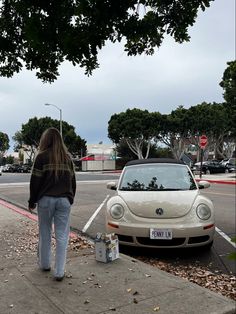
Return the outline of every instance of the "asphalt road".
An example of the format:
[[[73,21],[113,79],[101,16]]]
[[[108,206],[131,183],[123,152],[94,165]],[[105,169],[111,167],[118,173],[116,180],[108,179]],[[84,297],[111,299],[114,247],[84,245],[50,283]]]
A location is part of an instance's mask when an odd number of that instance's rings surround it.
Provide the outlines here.
[[[206,251],[201,249],[181,250],[143,250],[126,247],[120,249],[125,253],[134,255],[143,255],[147,256],[158,257],[182,264],[198,262],[209,267],[214,270],[218,270],[224,273],[231,273],[236,274],[235,263],[227,257],[234,249],[228,238],[235,236],[235,185],[212,184],[211,187],[203,191],[213,202],[215,206],[215,210],[217,231],[215,235],[214,244],[210,251]],[[94,238],[97,232],[103,232],[105,229],[105,221],[104,216],[106,200],[116,192],[106,189],[106,182],[111,181],[118,180],[120,174],[84,173],[77,173],[77,191],[75,201],[71,213],[71,225],[73,228],[83,232],[92,238]],[[28,189],[30,174],[19,174],[5,173],[0,178],[0,198],[10,201],[24,208],[27,208],[28,193]]]

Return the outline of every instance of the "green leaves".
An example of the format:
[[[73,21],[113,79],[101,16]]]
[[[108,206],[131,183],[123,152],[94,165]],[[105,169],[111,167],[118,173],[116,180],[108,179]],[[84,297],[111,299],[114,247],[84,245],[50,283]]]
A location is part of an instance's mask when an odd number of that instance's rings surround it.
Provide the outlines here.
[[[236,61],[231,61],[226,63],[228,65],[224,72],[222,80],[219,85],[223,88],[224,92],[224,97],[226,102],[231,105],[235,107],[236,107]]]
[[[17,132],[13,138],[17,144],[17,148],[21,147],[24,145],[31,147],[31,150],[34,151],[39,144],[40,138],[42,134],[46,129],[50,127],[54,127],[60,130],[60,121],[51,119],[50,117],[38,118],[35,117],[30,119],[26,124],[22,124],[21,130]],[[63,137],[65,143],[70,153],[74,155],[80,155],[81,151],[86,152],[86,141],[79,136],[75,132],[75,127],[71,125],[64,121],[62,121]]]
[[[127,109],[127,111],[119,114],[114,114],[110,119],[108,123],[108,136],[113,142],[118,143],[121,138],[140,139],[148,139],[154,136],[153,126],[150,122],[151,114],[146,110],[142,110],[135,108],[133,109]]]
[[[126,112],[122,112],[119,114],[114,114],[110,119],[108,123],[108,136],[111,140],[117,144],[124,140],[128,146],[131,151],[139,158],[147,158],[149,155],[150,149],[152,149],[152,141],[155,137],[159,129],[161,116],[159,113],[150,113],[146,110],[142,110],[135,108],[133,109],[127,109]]]
[[[0,156],[2,157],[7,150],[8,150],[10,146],[9,145],[9,138],[7,134],[2,132],[0,132]]]
[[[53,82],[59,74],[58,67],[64,60],[68,60],[74,65],[79,65],[85,69],[85,73],[89,75],[99,66],[97,58],[98,53],[109,39],[113,42],[125,40],[125,51],[130,55],[145,54],[149,55],[154,53],[155,49],[161,46],[165,33],[171,35],[179,43],[189,40],[188,29],[195,21],[199,9],[204,10],[212,0],[187,0],[183,1],[169,0],[105,0],[95,0],[91,1],[85,0],[64,0],[32,1],[24,0],[12,1],[2,0],[0,6],[0,75],[10,77],[22,69],[23,64],[30,70],[36,70],[36,76],[45,82]]]
[[[226,102],[227,109],[229,113],[232,117],[232,122],[231,126],[234,137],[236,136],[236,129],[235,125],[236,117],[236,61],[231,61],[226,63],[228,65],[223,74],[223,76],[222,80],[219,85],[223,88],[224,92],[224,98]]]
[[[233,122],[233,116],[228,110],[226,104],[210,103],[204,102],[186,109],[180,106],[169,114],[161,114],[158,112],[149,112],[146,110],[141,110],[136,108],[132,109],[128,109],[124,112],[112,115],[108,123],[108,136],[116,144],[126,141],[129,147],[139,158],[143,158],[143,147],[147,146],[147,152],[153,142],[161,142],[170,148],[175,158],[179,158],[181,154],[186,148],[190,144],[194,145],[198,148],[199,139],[199,135],[206,134],[208,138],[208,148],[214,150],[223,158],[228,157],[224,155],[224,148],[234,141],[232,128]]]

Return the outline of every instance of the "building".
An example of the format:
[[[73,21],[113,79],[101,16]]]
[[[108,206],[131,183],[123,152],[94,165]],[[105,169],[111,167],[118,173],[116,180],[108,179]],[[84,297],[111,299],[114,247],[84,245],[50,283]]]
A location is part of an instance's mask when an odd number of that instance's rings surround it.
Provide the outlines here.
[[[85,160],[115,160],[116,158],[116,154],[115,145],[113,144],[104,144],[101,142],[98,144],[87,144],[87,154],[80,159]]]

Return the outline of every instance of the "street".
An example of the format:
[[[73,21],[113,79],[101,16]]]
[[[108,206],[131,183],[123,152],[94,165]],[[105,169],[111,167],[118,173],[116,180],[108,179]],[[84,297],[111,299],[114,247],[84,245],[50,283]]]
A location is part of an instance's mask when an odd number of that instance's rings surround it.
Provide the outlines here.
[[[135,255],[156,256],[176,262],[184,264],[198,262],[213,269],[219,270],[225,273],[236,273],[234,261],[230,260],[227,256],[235,249],[229,239],[235,235],[235,185],[221,184],[211,184],[210,188],[202,191],[202,193],[208,196],[213,202],[215,207],[216,223],[217,230],[212,249],[208,252],[201,249],[181,250],[151,250],[132,249],[128,247],[120,248],[125,253]],[[77,191],[74,204],[71,213],[71,227],[84,233],[94,239],[97,232],[104,232],[105,228],[104,212],[107,199],[115,192],[106,189],[106,182],[111,181],[118,180],[120,174],[110,173],[112,174],[92,173],[77,173]],[[0,178],[0,197],[21,207],[27,208],[28,192],[30,174],[19,174],[5,173]]]

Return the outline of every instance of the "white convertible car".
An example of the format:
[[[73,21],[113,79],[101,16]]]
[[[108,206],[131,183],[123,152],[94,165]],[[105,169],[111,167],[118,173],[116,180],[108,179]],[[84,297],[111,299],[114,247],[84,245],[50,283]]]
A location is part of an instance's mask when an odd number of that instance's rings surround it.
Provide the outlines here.
[[[211,185],[205,181],[196,182],[196,181],[189,167],[180,161],[172,159],[160,159],[135,160],[127,163],[122,172],[118,183],[114,182],[109,182],[106,187],[116,191],[116,195],[111,197],[107,202],[106,221],[107,232],[117,234],[121,244],[144,247],[161,248],[173,248],[203,246],[210,248],[213,242],[213,238],[215,229],[214,208],[210,199],[200,193],[200,189],[206,188]]]

